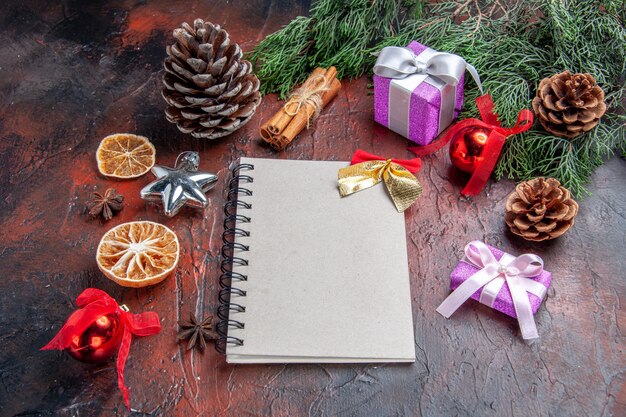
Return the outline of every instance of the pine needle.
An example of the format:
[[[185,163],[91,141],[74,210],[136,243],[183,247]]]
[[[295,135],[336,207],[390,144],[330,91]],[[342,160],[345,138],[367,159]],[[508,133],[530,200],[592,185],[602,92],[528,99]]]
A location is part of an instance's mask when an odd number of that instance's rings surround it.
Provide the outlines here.
[[[337,66],[340,78],[353,78],[370,73],[376,58],[372,55],[384,46],[406,45],[414,39],[437,50],[458,53],[479,70],[485,88],[492,96],[501,121],[506,127],[515,124],[520,109],[529,108],[541,79],[566,70],[591,73],[605,92],[609,109],[600,124],[593,130],[571,141],[546,133],[538,123],[529,131],[507,140],[495,172],[497,178],[506,177],[524,180],[538,176],[551,176],[557,178],[577,196],[588,194],[585,185],[593,171],[615,152],[624,154],[626,150],[626,118],[623,114],[626,97],[626,8],[623,0],[533,0],[510,2],[499,0],[447,0],[436,2],[421,0],[316,0],[308,17],[298,17],[282,29],[266,37],[250,54],[264,93],[277,92],[282,99],[317,66]],[[461,117],[476,117],[478,112],[473,100],[480,94],[471,77],[465,84],[465,109]]]

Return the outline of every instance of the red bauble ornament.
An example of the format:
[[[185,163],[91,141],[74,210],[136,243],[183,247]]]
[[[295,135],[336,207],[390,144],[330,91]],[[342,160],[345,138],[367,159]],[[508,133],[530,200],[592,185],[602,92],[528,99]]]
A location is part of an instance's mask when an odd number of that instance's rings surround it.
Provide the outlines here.
[[[115,312],[98,317],[82,334],[71,335],[71,344],[65,349],[71,356],[80,361],[88,363],[96,363],[104,361],[115,355],[122,340],[123,334],[123,328],[119,314]]]
[[[450,157],[452,164],[461,170],[469,173],[473,173],[477,166],[483,161],[482,153],[491,132],[490,130],[480,127],[468,127],[456,133],[451,139],[449,150]]]
[[[440,139],[426,146],[409,148],[414,153],[418,156],[427,156],[450,143],[449,152],[451,161],[457,168],[472,174],[461,193],[466,196],[478,195],[485,185],[497,162],[507,137],[524,132],[531,128],[533,120],[533,113],[525,108],[519,112],[516,125],[510,128],[502,127],[495,112],[493,100],[488,93],[476,99],[476,104],[482,119],[469,118],[461,121],[450,127]]]
[[[159,333],[161,326],[158,315],[153,312],[146,312],[138,314],[130,313],[125,306],[121,306],[104,291],[93,288],[86,288],[76,299],[76,305],[80,308],[73,312],[59,331],[49,343],[40,350],[67,350],[74,358],[86,362],[98,362],[108,358],[117,352],[117,362],[118,386],[123,396],[125,404],[130,410],[129,391],[124,382],[123,370],[128,356],[133,335],[140,336],[147,336]]]

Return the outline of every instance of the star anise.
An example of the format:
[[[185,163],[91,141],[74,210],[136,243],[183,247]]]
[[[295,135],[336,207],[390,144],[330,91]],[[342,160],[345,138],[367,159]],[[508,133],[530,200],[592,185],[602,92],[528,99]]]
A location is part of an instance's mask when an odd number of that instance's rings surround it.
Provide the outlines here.
[[[198,321],[193,313],[190,313],[190,321],[181,320],[177,322],[181,330],[178,333],[178,340],[188,340],[187,346],[187,350],[194,348],[199,348],[202,353],[205,349],[208,341],[217,339],[218,335],[214,330],[213,323],[214,317],[209,315],[201,321]]]
[[[110,220],[113,217],[114,213],[121,211],[123,207],[124,196],[117,193],[115,189],[109,188],[102,194],[98,192],[94,192],[90,201],[88,202],[87,207],[89,211],[89,215],[94,218],[101,217],[106,221]]]

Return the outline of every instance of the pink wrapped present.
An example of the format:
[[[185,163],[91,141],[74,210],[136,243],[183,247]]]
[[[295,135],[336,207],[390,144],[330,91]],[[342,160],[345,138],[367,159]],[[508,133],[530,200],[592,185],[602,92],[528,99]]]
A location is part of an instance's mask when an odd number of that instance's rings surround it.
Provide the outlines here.
[[[519,320],[523,339],[530,339],[538,337],[533,316],[541,304],[550,285],[552,274],[543,269],[543,261],[538,255],[526,254],[516,257],[478,241],[472,241],[465,248],[465,255],[451,273],[450,286],[453,291],[450,295],[436,310],[447,318],[469,298],[476,300]]]
[[[438,52],[413,40],[406,48],[398,47],[386,47],[381,50],[374,68],[374,81],[375,121],[420,145],[427,145],[457,117],[463,105],[464,89],[464,71],[469,70],[482,91],[482,87],[476,70],[457,55]]]

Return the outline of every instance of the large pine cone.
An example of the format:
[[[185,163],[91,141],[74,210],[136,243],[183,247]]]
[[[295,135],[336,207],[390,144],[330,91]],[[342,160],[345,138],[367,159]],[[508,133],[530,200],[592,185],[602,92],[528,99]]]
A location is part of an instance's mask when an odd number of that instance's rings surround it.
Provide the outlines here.
[[[250,120],[261,100],[259,90],[259,80],[252,73],[252,66],[249,61],[241,59],[243,54],[239,45],[230,41],[228,33],[217,25],[196,18],[193,27],[184,23],[172,33],[177,43],[167,47],[168,57],[164,60],[165,73],[163,79],[164,88],[162,94],[168,106],[165,112],[168,120],[177,124],[179,130],[198,138],[215,139],[229,134],[241,127]]]
[[[540,241],[552,239],[561,236],[574,224],[574,219],[578,211],[578,204],[571,198],[570,193],[559,181],[553,178],[537,178],[518,184],[514,192],[509,195],[506,202],[506,212],[505,221],[513,233],[531,241]]]
[[[557,136],[568,138],[573,138],[584,132],[588,131],[595,127],[606,110],[606,106],[604,102],[604,92],[597,84],[593,76],[587,73],[581,74],[574,74],[566,71],[549,78],[545,78],[540,82],[536,96],[532,102],[533,108],[545,130]]]

